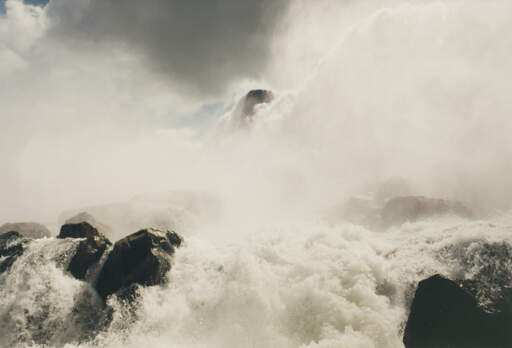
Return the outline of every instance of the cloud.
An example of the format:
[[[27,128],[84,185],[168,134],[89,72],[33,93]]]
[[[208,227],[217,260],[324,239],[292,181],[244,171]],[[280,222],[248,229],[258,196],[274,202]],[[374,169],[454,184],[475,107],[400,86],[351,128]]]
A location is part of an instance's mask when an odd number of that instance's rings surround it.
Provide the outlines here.
[[[288,0],[273,1],[267,0],[256,1],[250,0],[215,0],[205,1],[155,0],[151,1],[127,0],[96,0],[84,1],[52,0],[48,6],[48,16],[55,23],[50,34],[62,40],[84,43],[103,43],[111,47],[117,45],[141,55],[147,65],[154,71],[165,76],[176,84],[180,85],[181,91],[206,95],[218,95],[225,90],[229,84],[240,79],[257,78],[262,76],[268,62],[271,44],[279,21],[286,11]]]

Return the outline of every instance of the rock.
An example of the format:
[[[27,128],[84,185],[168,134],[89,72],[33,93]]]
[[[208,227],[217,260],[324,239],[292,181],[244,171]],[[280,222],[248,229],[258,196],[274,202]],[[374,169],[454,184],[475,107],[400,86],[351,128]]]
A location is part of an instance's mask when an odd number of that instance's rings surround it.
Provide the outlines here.
[[[8,270],[18,257],[24,252],[25,245],[30,239],[25,238],[19,233],[15,231],[11,231],[0,234],[0,274]]]
[[[127,200],[92,206],[84,207],[78,210],[65,211],[60,214],[59,219],[61,225],[65,224],[70,218],[73,223],[86,221],[96,228],[112,241],[116,241],[127,236],[126,231],[138,231],[149,226],[165,230],[186,231],[200,225],[214,223],[221,214],[222,204],[218,196],[202,191],[179,190],[148,195],[140,195]],[[94,222],[97,221],[110,229],[105,230]],[[92,216],[95,220],[89,221],[87,215]],[[78,216],[84,220],[74,220]],[[88,212],[84,215],[80,212]]]
[[[271,103],[274,98],[272,91],[261,89],[250,90],[245,96],[243,96],[235,107],[227,119],[221,121],[219,128],[229,132],[238,129],[247,129],[251,124],[258,108],[259,105]]]
[[[67,219],[66,218],[65,224],[77,224],[82,222],[86,222],[95,228],[101,233],[107,236],[111,233],[111,228],[108,226],[96,220],[92,215],[87,212],[84,211],[77,214]]]
[[[19,222],[17,223],[6,223],[0,226],[0,234],[11,231],[15,231],[19,233],[25,237],[34,239],[46,237],[51,237],[51,232],[43,225],[39,223],[29,222]]]
[[[451,214],[466,218],[471,218],[473,215],[470,209],[458,202],[446,200],[429,198],[421,196],[406,196],[404,197],[397,197],[392,199],[387,202],[381,212],[381,219],[383,227],[387,228],[393,225],[400,225],[407,221],[412,222],[435,215],[444,215]]]
[[[427,347],[431,348],[442,347],[464,348],[497,347],[511,347],[512,339],[509,328],[512,323],[511,306],[512,292],[508,289],[503,289],[501,300],[495,304],[496,310],[491,312],[486,311],[484,306],[477,300],[476,293],[485,293],[488,285],[477,281],[462,281],[457,283],[439,275],[435,275],[420,282],[417,288],[412,304],[410,314],[405,329],[403,340],[406,348]]]
[[[174,254],[175,247],[180,247],[183,238],[174,232],[158,230],[153,228],[141,230],[122,239],[115,243],[113,250],[109,255],[99,275],[96,288],[100,296],[105,299],[111,294],[135,284],[146,286],[161,284],[166,281],[166,273],[170,270],[171,266],[169,256]]]
[[[87,222],[80,222],[82,223],[70,224],[66,224],[61,227],[60,233],[56,238],[84,238],[85,240],[80,241],[77,247],[76,251],[69,264],[68,270],[76,279],[84,279],[88,269],[100,259],[107,247],[112,244],[105,236],[94,227]]]
[[[251,116],[255,113],[255,109],[256,105],[270,103],[274,97],[272,92],[268,90],[260,89],[256,89],[248,92],[241,102],[242,110],[242,116]]]

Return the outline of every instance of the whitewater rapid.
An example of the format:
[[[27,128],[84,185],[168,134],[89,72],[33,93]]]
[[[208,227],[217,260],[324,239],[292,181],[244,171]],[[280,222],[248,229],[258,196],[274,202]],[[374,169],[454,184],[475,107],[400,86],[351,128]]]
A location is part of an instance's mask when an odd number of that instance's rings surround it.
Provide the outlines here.
[[[43,347],[42,342],[52,347],[245,347],[402,347],[402,332],[417,281],[436,273],[460,279],[469,279],[496,276],[496,280],[510,284],[512,277],[510,262],[512,251],[512,217],[506,215],[489,221],[468,221],[447,217],[407,224],[387,232],[370,232],[359,226],[348,224],[330,226],[321,222],[307,222],[279,225],[250,236],[239,242],[222,245],[197,236],[188,237],[185,245],[176,252],[168,285],[142,288],[138,300],[130,305],[111,297],[108,303],[112,312],[105,314],[100,301],[88,283],[75,279],[64,270],[75,242],[50,238],[32,241],[27,249],[8,272],[0,275],[0,347]],[[112,319],[104,328],[99,325],[106,315],[111,315]],[[98,324],[97,332],[89,329]]]

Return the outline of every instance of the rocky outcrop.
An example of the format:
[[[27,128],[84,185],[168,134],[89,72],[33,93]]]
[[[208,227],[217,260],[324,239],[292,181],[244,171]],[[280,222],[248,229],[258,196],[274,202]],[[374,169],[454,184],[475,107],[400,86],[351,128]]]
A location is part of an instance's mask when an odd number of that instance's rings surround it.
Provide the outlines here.
[[[395,197],[387,202],[381,211],[381,225],[385,228],[395,225],[399,225],[408,222],[412,222],[429,217],[439,215],[455,215],[466,218],[471,218],[473,215],[470,209],[469,209],[459,202],[446,200],[429,198],[421,196],[407,196],[403,197]]]
[[[416,291],[405,330],[403,340],[406,348],[414,348],[427,347],[431,348],[442,347],[462,348],[501,347],[512,347],[512,335],[509,328],[512,324],[512,291],[508,288],[502,288],[500,296],[482,302],[482,294],[488,293],[490,285],[474,280],[455,282],[439,275],[435,275],[420,282]],[[493,302],[490,306],[489,301]]]
[[[0,234],[0,274],[4,272],[9,269],[18,257],[23,253],[25,246],[29,239],[25,238],[19,233],[15,231],[11,231]]]
[[[274,97],[272,92],[268,90],[260,89],[256,89],[248,92],[242,100],[241,103],[241,113],[243,117],[252,116],[255,112],[255,107],[260,104],[266,104],[271,102]]]
[[[271,91],[263,89],[255,89],[250,91],[240,99],[227,119],[221,120],[220,126],[219,130],[231,131],[239,129],[246,129],[250,127],[257,112],[258,108],[265,104],[271,103],[274,99],[274,95]]]
[[[108,226],[96,220],[92,215],[87,212],[84,211],[77,214],[67,219],[66,218],[65,224],[77,224],[82,222],[86,222],[95,228],[101,233],[106,236],[108,236],[111,232],[111,228]]]
[[[161,284],[166,281],[166,273],[171,269],[170,256],[174,255],[175,248],[180,246],[183,238],[174,232],[158,230],[153,228],[141,230],[116,242],[113,249],[108,256],[99,275],[96,288],[100,296],[105,299],[112,294],[136,284],[147,286]]]
[[[459,202],[447,200],[430,198],[419,196],[405,196],[390,198],[383,206],[379,200],[374,197],[352,197],[343,203],[332,207],[327,212],[326,216],[328,221],[335,222],[343,221],[352,223],[362,225],[371,230],[380,231],[385,230],[393,226],[399,226],[406,222],[414,222],[434,216],[447,215],[453,215],[465,218],[472,218],[473,214],[471,210]]]
[[[15,231],[25,237],[34,239],[46,237],[51,237],[51,232],[43,225],[39,223],[29,222],[20,222],[16,223],[6,223],[0,226],[0,234],[12,231]]]
[[[99,260],[105,251],[112,243],[100,232],[94,227],[87,222],[80,222],[82,223],[70,224],[66,224],[61,227],[60,233],[57,238],[76,238],[85,239],[78,243],[75,253],[71,259],[67,270],[77,279],[85,279],[86,274],[88,269]]]

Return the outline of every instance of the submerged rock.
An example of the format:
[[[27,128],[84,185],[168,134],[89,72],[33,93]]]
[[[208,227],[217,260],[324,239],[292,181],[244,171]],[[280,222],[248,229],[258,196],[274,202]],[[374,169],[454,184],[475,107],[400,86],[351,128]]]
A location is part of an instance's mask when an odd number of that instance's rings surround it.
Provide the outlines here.
[[[439,199],[428,198],[421,196],[406,196],[404,197],[396,197],[388,201],[383,208],[381,212],[381,220],[383,227],[387,228],[393,225],[399,225],[408,221],[413,222],[425,218],[438,215],[446,215],[451,214],[466,218],[473,217],[472,211],[459,202]]]
[[[112,244],[106,237],[88,222],[80,222],[82,223],[70,224],[66,224],[61,227],[61,231],[57,238],[85,238],[85,240],[80,241],[77,247],[76,251],[69,264],[68,270],[76,279],[84,279],[88,269],[100,259],[107,247]]]
[[[17,223],[6,223],[0,226],[0,234],[12,231],[16,231],[23,236],[29,238],[37,239],[38,238],[51,237],[51,232],[43,225],[39,223],[31,222],[19,222]]]
[[[25,246],[29,239],[25,238],[19,233],[15,231],[11,231],[0,234],[0,274],[8,270],[18,257],[23,253]]]
[[[161,284],[166,281],[166,273],[170,270],[171,266],[169,256],[173,255],[176,247],[180,246],[183,238],[174,232],[160,230],[152,228],[141,230],[122,239],[115,243],[113,250],[109,255],[99,275],[96,288],[101,297],[105,299],[111,294],[115,293],[122,289],[126,289],[135,284],[146,286]]]
[[[512,343],[512,335],[509,328],[512,323],[512,294],[510,289],[504,288],[498,301],[495,301],[492,312],[486,310],[487,306],[483,306],[479,300],[482,294],[487,292],[489,285],[478,281],[462,281],[457,283],[439,275],[435,275],[420,282],[417,288],[405,330],[403,340],[406,348],[412,348],[427,347],[431,348],[442,347],[472,348],[489,347],[510,347]]]

